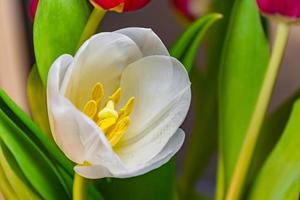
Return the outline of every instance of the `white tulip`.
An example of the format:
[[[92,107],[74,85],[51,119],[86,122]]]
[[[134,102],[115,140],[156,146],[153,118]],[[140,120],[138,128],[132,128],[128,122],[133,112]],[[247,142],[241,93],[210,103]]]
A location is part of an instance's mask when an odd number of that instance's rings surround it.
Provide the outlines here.
[[[76,163],[75,171],[82,176],[91,179],[97,178],[110,177],[124,178],[141,175],[159,167],[168,161],[182,146],[184,139],[184,132],[179,128],[186,116],[190,104],[191,94],[189,77],[183,65],[178,61],[170,56],[165,46],[152,30],[139,28],[127,28],[118,31],[101,33],[94,36],[84,43],[75,56],[63,55],[56,60],[49,71],[47,94],[49,119],[53,136],[58,145],[69,159]]]

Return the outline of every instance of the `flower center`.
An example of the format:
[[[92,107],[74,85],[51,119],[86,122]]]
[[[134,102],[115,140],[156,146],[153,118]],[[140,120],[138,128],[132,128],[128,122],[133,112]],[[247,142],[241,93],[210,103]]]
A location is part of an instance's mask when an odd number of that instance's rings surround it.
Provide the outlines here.
[[[92,90],[91,98],[85,105],[83,109],[83,113],[84,113],[94,121],[103,132],[110,143],[114,147],[120,140],[128,129],[130,124],[130,117],[129,117],[133,110],[135,98],[131,97],[124,106],[118,112],[114,107],[119,103],[121,96],[121,88],[119,88],[102,104],[104,93],[104,89],[102,84],[98,82],[94,86]]]

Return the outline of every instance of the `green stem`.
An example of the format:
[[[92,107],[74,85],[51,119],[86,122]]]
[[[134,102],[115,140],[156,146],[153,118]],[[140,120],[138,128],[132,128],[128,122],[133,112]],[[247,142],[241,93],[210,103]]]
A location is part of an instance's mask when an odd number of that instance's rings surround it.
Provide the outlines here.
[[[264,120],[265,115],[267,111],[269,103],[282,59],[287,42],[290,28],[290,25],[285,23],[279,23],[278,26],[274,45],[272,53],[267,70],[260,94],[259,94],[257,103],[251,119],[239,157],[236,166],[230,185],[226,198],[226,200],[236,200],[240,198],[248,170],[256,143],[258,136]]]
[[[83,200],[87,199],[86,196],[86,180],[85,178],[81,176],[76,173],[75,173],[74,177],[73,188],[73,200]]]
[[[78,44],[77,49],[90,37],[96,32],[98,27],[102,20],[106,12],[106,11],[100,8],[96,7],[95,7],[90,15],[86,25],[82,33]]]

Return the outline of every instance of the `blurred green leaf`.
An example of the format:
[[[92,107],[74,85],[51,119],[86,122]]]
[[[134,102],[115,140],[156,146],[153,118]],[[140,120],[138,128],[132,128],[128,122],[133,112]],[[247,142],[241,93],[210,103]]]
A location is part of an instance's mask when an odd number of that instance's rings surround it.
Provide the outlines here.
[[[29,200],[33,200],[40,199],[40,197],[34,192],[32,187],[30,187],[24,175],[21,171],[19,167],[11,154],[2,142],[0,141],[1,145],[0,146],[0,165],[3,169],[3,173],[5,174],[8,181],[5,185],[11,185],[16,195],[20,199]]]
[[[227,30],[228,28],[229,20],[232,8],[235,0],[212,0],[210,8],[212,12],[217,12],[223,14],[223,19],[217,24],[210,29],[204,41],[205,50],[204,61],[204,76],[203,89],[198,91],[199,97],[203,102],[199,107],[201,119],[197,123],[198,129],[200,130],[198,134],[192,135],[191,141],[204,140],[194,152],[198,152],[199,157],[203,157],[202,163],[198,162],[198,166],[199,175],[203,175],[204,170],[209,160],[218,149],[219,116],[218,99],[218,80],[220,68],[220,60]],[[221,173],[219,177],[219,174],[222,170],[218,169],[217,174],[216,196],[222,196],[224,183]],[[222,161],[218,159],[218,163],[222,163]],[[207,155],[200,153],[204,151]],[[197,153],[194,153],[196,158]],[[220,153],[218,158],[221,158]]]
[[[53,199],[53,200],[62,198],[66,199],[70,198],[68,191],[64,184],[63,185],[64,181],[60,177],[56,169],[51,162],[47,157],[24,133],[3,111],[4,110],[0,109],[0,134],[1,139],[5,145],[9,150],[14,157],[20,168],[24,174],[29,183],[32,185],[42,198],[47,199]]]
[[[16,193],[13,189],[5,174],[5,172],[1,165],[0,166],[0,191],[4,198],[7,199],[18,199],[16,195]],[[1,154],[0,156],[2,156]]]
[[[175,181],[176,176],[175,159],[173,159],[166,164],[158,169],[144,175],[133,178],[125,179],[105,179],[101,180],[99,186],[105,200],[127,199],[130,200],[173,200],[175,196]]]
[[[260,17],[255,1],[251,0],[237,0],[233,9],[222,56],[221,68],[219,84],[219,108],[220,112],[219,116],[220,140],[220,149],[224,166],[225,189],[231,179],[232,174],[244,139],[245,133],[247,128],[261,87],[269,56],[269,49],[267,40],[265,36]]]
[[[249,173],[248,177],[250,184],[256,176],[258,172],[261,168],[266,159],[275,146],[283,132],[292,110],[294,102],[300,97],[300,90],[295,92],[291,97],[284,102],[266,118],[265,122],[261,131],[256,145],[254,154],[251,168],[251,172]]]
[[[257,200],[255,199],[274,200],[290,200],[299,199],[300,189],[300,153],[299,149],[300,143],[300,125],[299,121],[300,117],[300,99],[295,104],[291,115],[287,125],[283,134],[276,146],[267,160],[264,165],[258,177],[254,183],[254,185],[250,194],[250,199]]]
[[[222,15],[216,13],[214,14],[210,14],[206,16],[202,17],[192,24],[180,37],[173,46],[170,51],[171,55],[175,57],[183,63],[187,70],[188,71],[190,72],[195,62],[196,55],[199,47],[203,39],[205,34],[212,25],[217,21],[222,18]]]
[[[49,1],[45,0],[40,0],[37,12],[35,16],[34,25],[34,46],[35,52],[38,71],[40,75],[42,82],[46,85],[48,71],[50,67],[56,58],[61,55],[65,53],[72,54],[74,53],[81,34],[89,15],[90,11],[87,0],[53,0]]]
[[[27,92],[28,100],[33,121],[43,130],[43,132],[48,134],[49,138],[53,138],[51,136],[50,126],[49,128],[49,122],[47,110],[46,90],[43,85],[37,70],[36,66],[33,66],[29,75],[29,77],[27,83]]]
[[[177,41],[171,50],[171,55],[178,58],[184,65],[190,73],[193,84],[192,86],[195,102],[201,102],[201,106],[196,105],[196,126],[193,132],[193,138],[188,145],[188,150],[186,154],[186,158],[184,164],[183,174],[179,181],[179,193],[180,199],[192,198],[193,192],[193,186],[201,173],[203,168],[206,166],[207,161],[211,155],[209,151],[210,151],[211,142],[207,142],[203,137],[207,137],[205,133],[216,130],[211,130],[210,127],[216,128],[216,126],[209,126],[212,124],[205,120],[215,112],[205,112],[213,107],[211,104],[216,102],[211,101],[210,95],[208,99],[201,95],[204,90],[203,78],[194,67],[198,50],[206,33],[213,24],[223,17],[219,14],[209,14],[209,15],[202,17],[192,24],[182,35]],[[203,109],[203,105],[205,105],[205,109]],[[202,126],[204,122],[206,126]],[[209,88],[205,88],[205,90]]]

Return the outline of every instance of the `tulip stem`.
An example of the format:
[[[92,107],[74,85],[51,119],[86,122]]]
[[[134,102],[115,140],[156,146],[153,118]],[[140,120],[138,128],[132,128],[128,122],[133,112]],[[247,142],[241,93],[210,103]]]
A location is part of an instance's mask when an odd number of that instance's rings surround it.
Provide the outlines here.
[[[274,43],[273,50],[270,58],[269,63],[264,79],[260,93],[253,113],[251,119],[249,126],[247,130],[245,138],[236,166],[229,188],[226,198],[226,200],[236,200],[240,199],[242,192],[247,173],[249,168],[258,136],[264,120],[265,114],[266,114],[278,73],[284,53],[288,38],[290,27],[290,25],[282,22],[278,24],[276,36]]]
[[[73,200],[83,200],[87,199],[86,196],[86,179],[75,172],[73,186]]]
[[[98,27],[102,20],[105,15],[106,11],[105,10],[100,8],[101,7],[95,7],[90,15],[85,27],[82,33],[78,44],[77,49],[89,38],[97,31]]]

